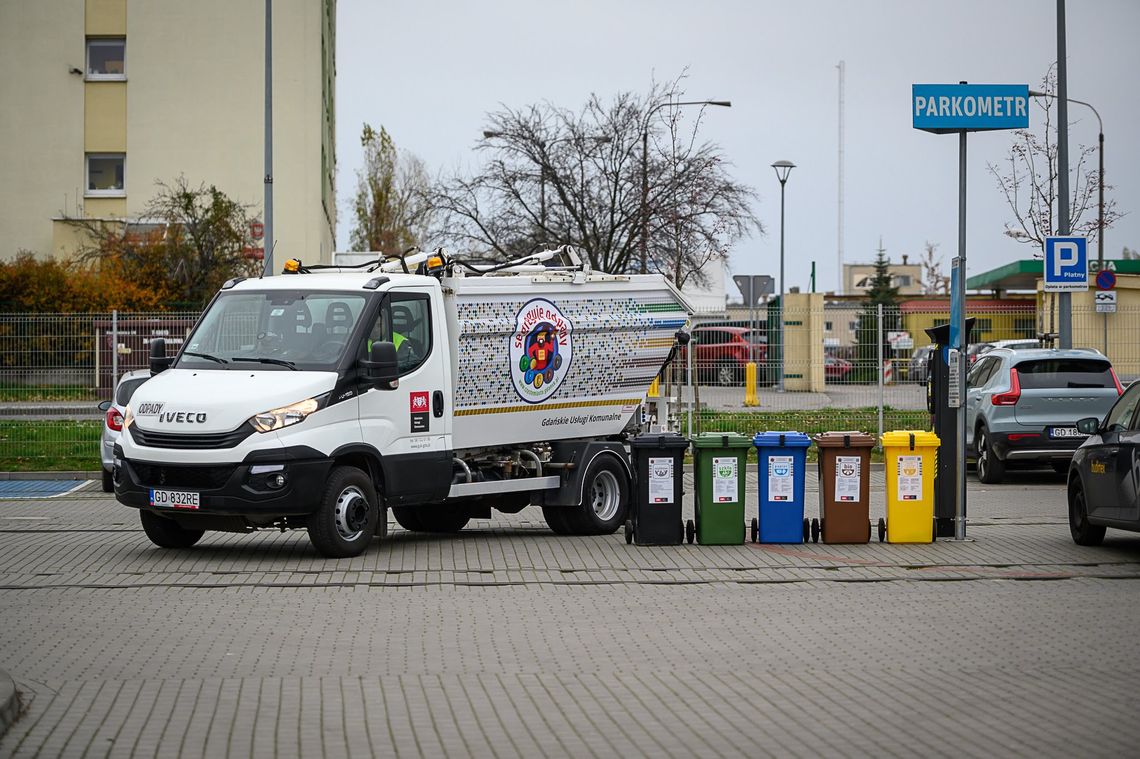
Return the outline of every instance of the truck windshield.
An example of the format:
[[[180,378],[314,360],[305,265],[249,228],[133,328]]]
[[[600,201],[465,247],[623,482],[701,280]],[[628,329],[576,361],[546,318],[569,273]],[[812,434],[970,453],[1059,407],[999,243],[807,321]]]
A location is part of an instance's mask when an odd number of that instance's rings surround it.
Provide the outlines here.
[[[177,367],[201,370],[322,370],[334,370],[345,350],[366,303],[364,295],[342,292],[274,291],[222,293],[214,302],[186,342],[185,351],[177,362]]]

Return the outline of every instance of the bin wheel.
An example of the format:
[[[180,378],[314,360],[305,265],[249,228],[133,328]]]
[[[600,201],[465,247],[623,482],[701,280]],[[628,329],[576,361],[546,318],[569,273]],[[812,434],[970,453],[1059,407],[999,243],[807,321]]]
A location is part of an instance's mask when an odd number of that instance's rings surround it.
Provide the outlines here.
[[[625,538],[627,545],[633,543],[634,537],[634,530],[632,520],[627,520],[625,523]]]
[[[756,517],[751,520],[751,527],[750,531],[751,543],[758,543],[758,521]]]
[[[811,523],[812,543],[818,543],[822,528],[822,521],[813,518]]]
[[[937,526],[937,518],[932,519],[932,543],[936,542],[938,533]]]
[[[803,542],[805,543],[809,542],[811,533],[811,523],[809,519],[805,518],[803,520]]]
[[[696,533],[696,529],[695,524],[693,520],[688,520],[686,524],[686,539],[688,544],[693,544],[695,537]]]
[[[872,532],[872,527],[870,519],[868,522],[868,526],[866,542],[870,543]]]
[[[881,544],[883,542],[886,536],[886,523],[884,518],[880,518],[878,522],[878,539]]]

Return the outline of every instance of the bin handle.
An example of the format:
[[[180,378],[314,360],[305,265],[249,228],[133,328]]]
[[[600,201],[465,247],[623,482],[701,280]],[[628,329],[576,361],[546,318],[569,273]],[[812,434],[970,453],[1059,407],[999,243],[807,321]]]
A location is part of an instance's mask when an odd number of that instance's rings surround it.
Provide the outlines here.
[[[728,436],[726,435],[722,435],[722,447],[724,448],[728,448]]]
[[[779,443],[780,447],[785,447],[785,434],[781,432],[779,439]]]
[[[851,445],[850,440],[850,435],[848,434],[844,434],[844,447],[849,449]]]
[[[915,436],[912,432],[909,435],[909,446],[911,451],[914,451],[915,447]]]

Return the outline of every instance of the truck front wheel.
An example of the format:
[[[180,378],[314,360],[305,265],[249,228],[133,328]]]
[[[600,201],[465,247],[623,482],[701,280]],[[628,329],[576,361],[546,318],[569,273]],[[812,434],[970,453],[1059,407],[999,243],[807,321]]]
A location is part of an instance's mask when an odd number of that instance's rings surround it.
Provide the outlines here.
[[[582,535],[612,534],[624,524],[627,517],[630,494],[630,481],[625,469],[612,455],[601,455],[591,463],[584,476],[582,501],[578,506],[566,509],[564,517],[572,533]]]
[[[152,543],[163,548],[189,548],[199,541],[204,534],[204,530],[185,529],[172,519],[158,515],[148,511],[140,510],[140,521],[145,533]]]
[[[367,548],[376,529],[379,514],[376,495],[370,478],[359,469],[349,466],[340,466],[332,469],[318,509],[309,516],[307,525],[310,540],[319,553],[330,558],[341,558],[359,555]]]

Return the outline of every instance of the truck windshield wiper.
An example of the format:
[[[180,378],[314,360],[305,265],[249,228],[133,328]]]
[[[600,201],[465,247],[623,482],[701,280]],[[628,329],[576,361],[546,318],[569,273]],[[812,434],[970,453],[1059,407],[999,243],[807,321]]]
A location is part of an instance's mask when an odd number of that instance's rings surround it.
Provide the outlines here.
[[[202,358],[223,364],[230,363],[225,359],[208,354],[189,351],[183,351],[182,355],[185,355]]]
[[[238,362],[255,362],[276,365],[284,366],[292,370],[296,370],[296,366],[294,362],[275,358],[255,357],[233,357],[231,361]]]

